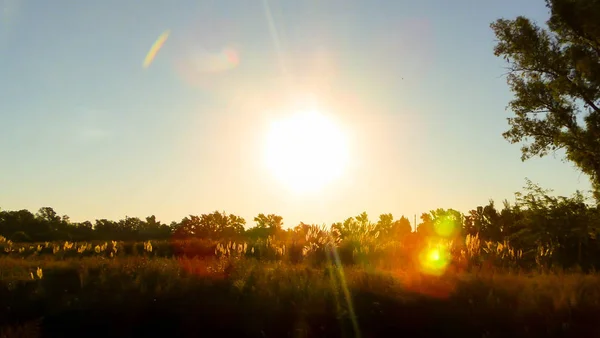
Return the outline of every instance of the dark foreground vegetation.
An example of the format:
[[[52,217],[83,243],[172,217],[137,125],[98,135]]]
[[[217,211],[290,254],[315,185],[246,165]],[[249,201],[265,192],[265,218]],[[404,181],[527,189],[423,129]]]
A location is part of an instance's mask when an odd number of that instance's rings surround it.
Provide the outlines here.
[[[146,254],[108,258],[101,256],[63,259],[46,257],[24,259],[15,257],[0,259],[0,325],[3,329],[2,337],[31,336],[64,336],[115,337],[151,336],[188,337],[211,335],[262,337],[357,337],[378,337],[402,334],[414,337],[458,336],[464,337],[600,337],[600,279],[598,275],[564,272],[513,272],[509,270],[495,271],[491,268],[474,268],[461,271],[447,269],[438,276],[425,273],[420,269],[377,269],[367,266],[338,266],[325,261],[322,265],[294,264],[284,261],[260,261],[250,258],[191,258],[183,257],[161,258]]]

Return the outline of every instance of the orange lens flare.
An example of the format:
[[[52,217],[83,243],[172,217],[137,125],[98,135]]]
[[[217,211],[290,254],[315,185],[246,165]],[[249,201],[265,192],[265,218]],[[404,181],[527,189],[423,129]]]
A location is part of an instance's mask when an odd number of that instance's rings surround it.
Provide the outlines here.
[[[421,271],[426,274],[430,275],[439,276],[443,274],[446,270],[449,264],[451,259],[450,255],[447,251],[440,247],[436,247],[432,248],[427,248],[422,251],[419,256],[419,260]]]

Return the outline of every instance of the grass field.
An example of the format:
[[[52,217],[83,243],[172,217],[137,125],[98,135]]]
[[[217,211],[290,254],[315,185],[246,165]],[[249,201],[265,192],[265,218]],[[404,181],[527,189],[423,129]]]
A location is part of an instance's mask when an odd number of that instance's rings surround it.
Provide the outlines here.
[[[378,337],[387,336],[428,337],[458,336],[463,337],[600,337],[600,279],[599,275],[562,272],[531,273],[485,268],[461,270],[449,268],[437,275],[426,274],[415,268],[389,265],[385,267],[366,264],[337,265],[334,260],[324,260],[321,264],[235,255],[219,246],[209,255],[173,255],[166,257],[157,254],[159,243],[139,243],[139,250],[118,251],[119,244],[80,244],[66,242],[15,246],[0,258],[0,337],[43,336],[111,337],[152,336],[184,337],[213,336],[286,337]],[[249,252],[251,248],[240,248]]]

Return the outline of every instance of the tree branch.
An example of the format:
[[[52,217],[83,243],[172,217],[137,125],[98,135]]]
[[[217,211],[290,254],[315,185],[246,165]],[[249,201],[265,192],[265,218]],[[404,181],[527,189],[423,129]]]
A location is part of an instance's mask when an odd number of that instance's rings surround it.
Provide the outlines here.
[[[541,69],[534,67],[528,67],[520,66],[516,68],[513,67],[513,71],[530,72],[536,72],[548,75],[552,75],[556,78],[562,78],[566,79],[569,83],[575,90],[580,96],[583,101],[591,107],[595,112],[600,114],[600,108],[589,98],[583,93],[579,85],[578,85],[566,75],[561,74],[555,70]]]

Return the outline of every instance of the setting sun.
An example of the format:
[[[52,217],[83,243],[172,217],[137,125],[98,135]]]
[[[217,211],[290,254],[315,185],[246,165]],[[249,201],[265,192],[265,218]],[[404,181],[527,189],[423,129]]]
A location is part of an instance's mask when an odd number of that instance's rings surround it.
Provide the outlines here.
[[[278,180],[296,193],[313,192],[321,189],[338,178],[343,174],[349,158],[349,149],[346,136],[338,124],[332,119],[317,111],[303,111],[272,123],[266,138],[265,151],[265,162],[272,175]]]

